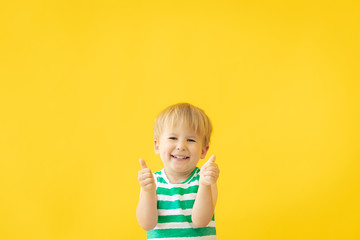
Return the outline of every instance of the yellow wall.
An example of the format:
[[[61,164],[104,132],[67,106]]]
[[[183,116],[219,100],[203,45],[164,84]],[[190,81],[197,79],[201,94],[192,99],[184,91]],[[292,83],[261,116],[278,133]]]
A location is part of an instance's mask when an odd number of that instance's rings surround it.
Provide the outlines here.
[[[0,15],[0,240],[68,240],[145,239],[145,233],[137,224],[135,213],[139,190],[136,173],[140,168],[137,158],[142,157],[154,171],[162,168],[161,159],[153,152],[152,127],[154,116],[167,105],[186,100],[206,110],[214,125],[214,132],[209,154],[216,154],[221,173],[219,180],[219,200],[216,211],[217,228],[219,239],[267,240],[272,239],[360,239],[359,220],[360,213],[359,146],[360,98],[359,49],[359,3],[348,1],[237,1],[1,1]]]

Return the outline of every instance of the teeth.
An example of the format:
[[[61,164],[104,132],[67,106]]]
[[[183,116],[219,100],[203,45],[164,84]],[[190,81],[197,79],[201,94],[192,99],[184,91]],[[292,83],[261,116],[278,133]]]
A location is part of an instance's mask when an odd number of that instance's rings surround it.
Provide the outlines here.
[[[187,157],[173,156],[174,157],[180,159],[186,159]]]

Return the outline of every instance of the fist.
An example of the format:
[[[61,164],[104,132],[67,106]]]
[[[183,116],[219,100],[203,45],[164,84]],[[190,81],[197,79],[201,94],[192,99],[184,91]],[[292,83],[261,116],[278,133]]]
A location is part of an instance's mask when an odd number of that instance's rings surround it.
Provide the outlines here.
[[[155,180],[151,171],[147,166],[145,162],[141,157],[139,160],[141,168],[141,169],[138,173],[138,180],[143,190],[148,192],[156,190],[156,187]]]
[[[214,156],[216,155],[212,155],[208,161],[201,167],[200,174],[200,184],[206,185],[208,186],[216,183],[217,180],[219,176],[219,171],[220,173],[218,166],[215,162],[216,157]]]

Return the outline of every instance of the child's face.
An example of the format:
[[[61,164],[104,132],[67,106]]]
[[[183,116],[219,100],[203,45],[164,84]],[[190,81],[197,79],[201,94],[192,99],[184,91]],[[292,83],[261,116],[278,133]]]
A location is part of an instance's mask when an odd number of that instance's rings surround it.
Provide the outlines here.
[[[179,175],[184,174],[184,175],[188,174],[194,170],[200,158],[202,159],[205,158],[207,151],[209,147],[207,146],[203,147],[203,142],[202,137],[195,132],[187,126],[183,124],[178,124],[173,127],[165,127],[161,135],[158,140],[154,140],[155,153],[159,154],[164,164],[165,169],[167,173]]]

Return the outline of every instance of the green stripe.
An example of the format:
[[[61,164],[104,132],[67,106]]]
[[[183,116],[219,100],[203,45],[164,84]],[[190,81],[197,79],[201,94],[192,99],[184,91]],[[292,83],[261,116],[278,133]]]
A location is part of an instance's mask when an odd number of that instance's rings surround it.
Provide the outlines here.
[[[170,201],[166,201],[158,200],[157,205],[158,209],[189,209],[193,207],[195,200],[187,200],[179,201],[181,200]]]
[[[190,215],[171,215],[161,216],[162,215],[158,216],[158,223],[162,223],[179,222],[187,222],[192,223],[192,216]],[[215,220],[214,216],[213,214],[212,221],[214,221]]]
[[[167,184],[167,183],[163,178],[159,176],[158,178],[157,176],[157,182],[160,183]]]
[[[191,223],[192,221],[191,215],[172,215],[168,216],[168,215],[166,216],[158,216],[158,223],[162,223],[177,222],[187,222]]]
[[[195,177],[188,182],[188,184],[189,184],[195,181],[199,180],[199,175]]]
[[[206,227],[204,228],[194,228],[174,229],[155,229],[147,232],[147,238],[149,239],[179,237],[196,237],[203,236],[216,235],[216,232],[215,227]]]
[[[199,187],[197,184],[196,186],[192,186],[187,188],[180,188],[178,187],[170,188],[171,189],[159,187],[157,189],[157,194],[164,195],[172,196],[178,194],[182,195],[192,193],[197,193]]]

